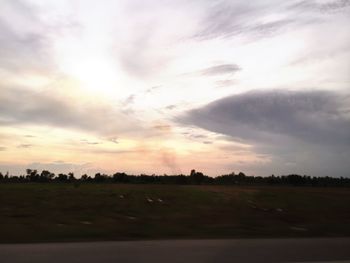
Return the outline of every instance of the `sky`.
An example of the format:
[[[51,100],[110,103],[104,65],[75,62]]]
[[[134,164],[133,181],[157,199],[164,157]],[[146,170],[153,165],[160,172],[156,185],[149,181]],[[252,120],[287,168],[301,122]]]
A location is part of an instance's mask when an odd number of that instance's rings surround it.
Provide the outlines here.
[[[293,1],[271,0],[248,1],[226,0],[147,0],[98,0],[0,0],[0,172],[14,174],[24,174],[26,168],[47,169],[53,172],[73,172],[78,176],[82,174],[125,172],[132,174],[188,174],[192,168],[211,176],[242,171],[249,175],[263,176],[295,173],[316,176],[350,176],[350,0],[297,0]]]

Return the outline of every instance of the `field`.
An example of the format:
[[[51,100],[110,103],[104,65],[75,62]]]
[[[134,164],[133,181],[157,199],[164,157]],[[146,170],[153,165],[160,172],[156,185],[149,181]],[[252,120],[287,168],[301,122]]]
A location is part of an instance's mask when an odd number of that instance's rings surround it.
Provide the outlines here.
[[[295,237],[318,236],[350,236],[350,188],[267,187],[215,186],[143,185],[93,184],[82,184],[78,187],[71,184],[36,184],[0,184],[0,243],[102,240],[121,240],[177,238],[220,238],[243,237]]]

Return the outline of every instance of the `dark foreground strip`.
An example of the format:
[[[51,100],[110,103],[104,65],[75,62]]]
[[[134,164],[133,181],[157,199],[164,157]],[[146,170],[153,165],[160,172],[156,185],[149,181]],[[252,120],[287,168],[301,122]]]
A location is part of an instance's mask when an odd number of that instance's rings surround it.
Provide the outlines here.
[[[219,262],[223,263],[228,262],[305,262],[312,261],[316,262],[329,261],[350,261],[350,238],[308,238],[306,239],[244,239],[222,240],[179,240],[135,241],[107,242],[65,243],[31,244],[8,244],[0,245],[0,262],[7,263],[29,262],[42,263],[46,262],[55,263],[63,262],[67,263],[76,262],[90,263],[95,262],[101,263],[120,262],[150,262],[154,263],[163,262],[169,263],[176,262]]]

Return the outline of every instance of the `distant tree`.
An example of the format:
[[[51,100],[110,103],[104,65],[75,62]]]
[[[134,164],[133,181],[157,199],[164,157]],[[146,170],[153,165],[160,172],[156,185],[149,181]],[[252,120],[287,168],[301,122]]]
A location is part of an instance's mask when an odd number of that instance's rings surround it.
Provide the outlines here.
[[[81,177],[82,182],[83,181],[86,181],[88,179],[88,175],[87,174],[83,174]]]
[[[192,171],[191,169],[190,177],[195,184],[200,184],[204,181],[205,177],[203,174],[204,173],[198,172],[197,172],[193,169]]]
[[[54,178],[55,174],[50,172],[51,171],[45,170],[43,170],[40,175],[40,181],[45,182],[51,181]]]
[[[243,172],[239,172],[239,174],[237,176],[240,178],[245,178],[246,176]]]
[[[296,186],[301,185],[305,184],[304,183],[304,178],[302,176],[294,174],[292,174],[287,176],[287,181],[288,183]]]
[[[61,182],[64,182],[68,180],[68,176],[65,174],[59,173],[61,174],[58,174],[57,180]]]
[[[102,173],[96,173],[94,179],[95,182],[104,182],[106,178],[106,176],[101,174]]]
[[[69,175],[68,180],[70,181],[74,181],[77,179],[74,177],[74,173],[73,172],[69,172],[71,173],[68,173],[68,177]]]
[[[29,181],[34,182],[40,181],[39,180],[39,175],[37,171],[38,170],[32,169],[26,169],[26,177]]]
[[[181,175],[176,176],[176,184],[186,184],[187,182],[187,176],[181,174]]]
[[[85,174],[81,176],[80,181],[75,178],[73,173],[69,173],[68,175],[60,173],[56,178],[54,173],[44,170],[39,174],[37,170],[33,169],[26,169],[26,176],[10,176],[8,171],[5,175],[0,172],[0,182],[4,183],[9,182],[50,182],[54,181],[65,182],[73,182],[74,186],[78,187],[80,182],[113,182],[117,183],[150,184],[215,184],[230,185],[234,184],[247,185],[267,185],[271,184],[280,185],[309,186],[325,186],[350,187],[350,178],[344,177],[337,178],[328,176],[324,177],[312,177],[305,175],[292,174],[288,175],[281,175],[277,176],[273,175],[267,177],[257,176],[248,176],[241,172],[236,175],[233,171],[232,173],[215,177],[209,177],[193,169],[191,171],[189,176],[181,175],[162,175],[162,176],[153,174],[151,175],[144,174],[136,175],[129,175],[125,173],[116,173],[111,176],[106,174],[96,173],[93,179]]]
[[[117,182],[124,183],[128,182],[128,176],[127,174],[123,172],[123,173],[118,172],[112,175],[114,176],[112,177],[114,182]]]

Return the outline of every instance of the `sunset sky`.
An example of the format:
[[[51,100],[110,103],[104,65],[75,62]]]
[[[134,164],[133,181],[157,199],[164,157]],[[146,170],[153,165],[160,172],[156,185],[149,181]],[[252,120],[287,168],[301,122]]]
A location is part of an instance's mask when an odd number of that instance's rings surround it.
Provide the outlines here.
[[[25,174],[25,168],[48,169],[53,172],[73,172],[78,176],[84,173],[124,171],[128,173],[169,174],[188,173],[192,168],[213,176],[225,173],[242,171],[249,175],[262,175],[296,173],[317,176],[350,176],[350,0],[304,1],[267,0],[263,1],[211,0],[151,0],[147,1],[135,0],[96,1],[84,0],[0,0],[0,171],[15,174]]]

